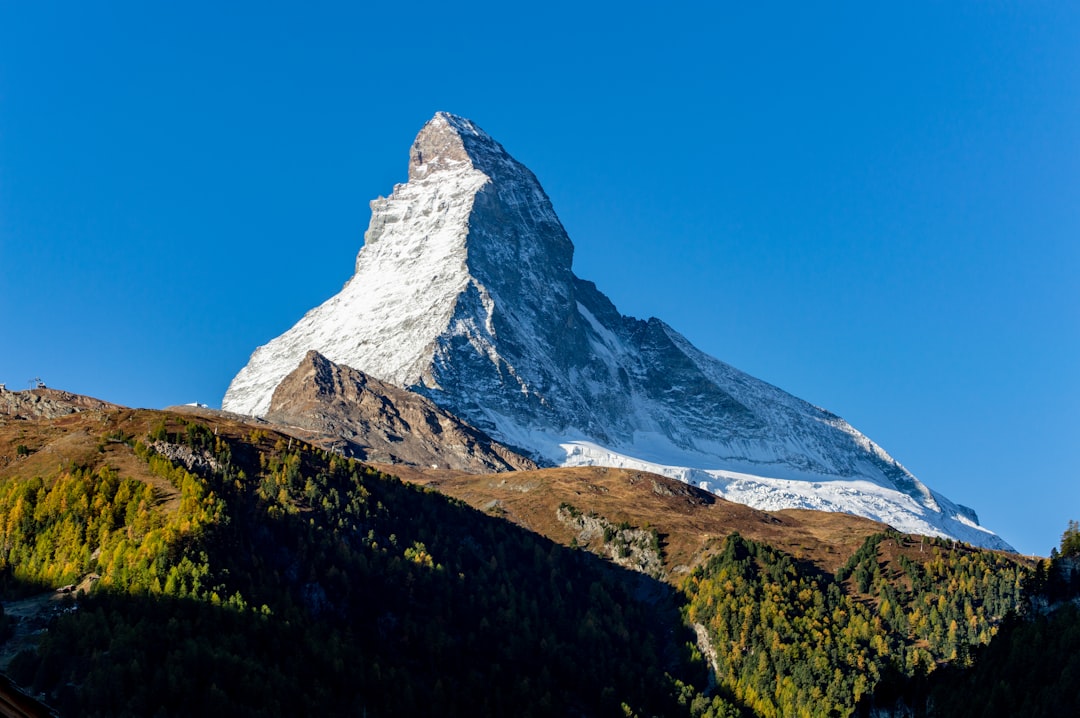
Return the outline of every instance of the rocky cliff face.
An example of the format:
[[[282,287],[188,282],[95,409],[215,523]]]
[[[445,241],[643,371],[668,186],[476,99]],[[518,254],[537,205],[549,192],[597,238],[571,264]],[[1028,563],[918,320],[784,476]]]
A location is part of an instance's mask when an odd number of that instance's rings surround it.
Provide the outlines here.
[[[982,545],[1007,547],[996,535],[978,526],[975,514],[927,488],[876,444],[836,416],[702,353],[662,320],[625,318],[593,284],[572,273],[573,246],[535,176],[471,121],[439,112],[420,132],[410,152],[409,181],[371,203],[372,217],[353,277],[339,294],[311,311],[286,333],[257,350],[229,387],[223,409],[265,416],[277,386],[310,349],[396,386],[410,388],[505,443],[551,464],[620,466],[661,472],[759,509],[810,508],[853,513],[889,523],[904,531],[951,536]]]
[[[535,463],[498,444],[485,434],[438,407],[424,397],[385,383],[349,367],[336,365],[315,351],[309,351],[294,371],[287,375],[276,388],[266,417],[269,421],[298,427],[344,440],[348,453],[364,460],[460,470],[475,473],[534,469]]]

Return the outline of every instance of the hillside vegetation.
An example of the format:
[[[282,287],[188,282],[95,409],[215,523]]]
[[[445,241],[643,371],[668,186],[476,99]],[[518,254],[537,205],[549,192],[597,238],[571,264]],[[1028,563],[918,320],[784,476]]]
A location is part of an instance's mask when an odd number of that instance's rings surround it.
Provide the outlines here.
[[[431,486],[413,484],[260,426],[223,418],[113,409],[37,421],[0,419],[0,586],[6,601],[73,584],[81,585],[37,642],[23,645],[6,672],[66,715],[596,715],[801,716],[865,714],[873,704],[922,707],[944,665],[966,669],[995,644],[1005,616],[1026,606],[1030,565],[1013,556],[894,533],[865,520],[800,512],[756,513],[655,476],[603,470],[520,472],[486,477],[414,475]],[[477,509],[436,490],[467,495]]]
[[[1029,609],[1024,616],[1010,616],[992,642],[975,650],[970,669],[952,666],[941,672],[934,684],[929,703],[934,708],[933,715],[961,718],[1005,718],[1022,715],[1031,718],[1053,718],[1080,714],[1080,524],[1073,520],[1062,537],[1060,552],[1055,549],[1050,561],[1038,564],[1029,586]]]
[[[49,477],[9,477],[0,488],[5,520],[1,565],[8,594],[75,581],[87,573],[99,576],[91,592],[56,620],[35,651],[20,653],[8,671],[70,715],[239,714],[255,715],[324,714],[418,715],[427,714],[490,714],[617,713],[623,702],[654,714],[672,711],[675,696],[662,679],[644,683],[635,677],[679,669],[681,662],[667,622],[654,620],[667,604],[634,599],[637,577],[456,502],[272,432],[219,422],[195,423],[180,417],[140,412],[106,418],[97,460],[60,466]],[[146,481],[124,478],[110,467],[110,454],[141,462],[177,496]]]

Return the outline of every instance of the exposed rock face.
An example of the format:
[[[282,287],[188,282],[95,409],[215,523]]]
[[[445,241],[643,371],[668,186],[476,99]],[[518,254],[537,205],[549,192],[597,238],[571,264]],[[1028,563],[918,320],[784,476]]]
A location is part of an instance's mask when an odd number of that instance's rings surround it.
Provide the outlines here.
[[[100,410],[122,408],[117,405],[97,399],[64,391],[46,388],[38,388],[22,391],[0,390],[0,415],[6,415],[18,419],[55,418],[88,410]]]
[[[572,273],[573,245],[534,175],[470,120],[439,112],[420,132],[410,152],[409,182],[371,203],[372,216],[353,276],[340,293],[306,314],[292,329],[256,350],[229,387],[222,408],[265,417],[276,387],[310,349],[399,387],[416,391],[507,445],[526,450],[539,460],[562,465],[605,465],[653,471],[694,483],[729,499],[763,509],[802,508],[848,512],[888,523],[904,531],[954,537],[984,546],[1008,548],[1002,540],[979,525],[973,512],[928,489],[884,450],[840,418],[702,353],[662,320],[624,317],[595,286]]]
[[[266,420],[300,427],[321,434],[339,437],[347,442],[349,453],[365,460],[447,468],[477,473],[537,468],[535,463],[502,446],[483,433],[419,395],[387,384],[349,367],[336,365],[315,351],[309,351],[296,369],[277,385]]]
[[[170,443],[162,440],[151,441],[149,446],[157,453],[173,462],[183,464],[190,471],[204,475],[210,472],[220,470],[221,466],[212,453],[206,450],[196,450],[185,444]]]
[[[579,545],[607,555],[613,562],[628,569],[635,570],[660,580],[667,578],[660,552],[658,536],[654,530],[615,525],[603,517],[595,514],[585,514],[565,504],[556,510],[556,519],[577,533],[575,538]],[[593,543],[603,548],[599,550],[592,548]]]

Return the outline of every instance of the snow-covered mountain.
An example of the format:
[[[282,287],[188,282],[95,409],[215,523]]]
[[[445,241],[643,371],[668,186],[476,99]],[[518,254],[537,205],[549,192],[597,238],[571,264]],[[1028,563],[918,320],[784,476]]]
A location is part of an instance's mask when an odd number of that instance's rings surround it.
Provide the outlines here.
[[[372,216],[353,276],[341,292],[307,313],[292,329],[257,349],[230,385],[222,408],[239,413],[266,415],[275,388],[310,350],[387,382],[416,391],[508,445],[553,464],[618,466],[651,470],[691,482],[732,500],[762,509],[805,508],[852,513],[882,521],[906,532],[949,536],[983,546],[1009,548],[998,536],[979,526],[975,513],[930,490],[881,448],[842,419],[706,355],[661,320],[624,317],[596,287],[571,272],[573,246],[536,177],[470,120],[440,112],[419,133],[410,152],[409,181],[371,203]]]

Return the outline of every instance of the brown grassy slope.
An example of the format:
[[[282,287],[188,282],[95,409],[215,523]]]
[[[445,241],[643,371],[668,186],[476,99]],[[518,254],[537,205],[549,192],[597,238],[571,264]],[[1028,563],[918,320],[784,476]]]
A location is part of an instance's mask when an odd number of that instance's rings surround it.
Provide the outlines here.
[[[87,410],[58,418],[23,420],[0,415],[0,480],[41,478],[48,483],[73,467],[84,467],[93,470],[108,465],[121,476],[143,481],[154,487],[156,497],[169,508],[178,497],[176,489],[166,481],[152,474],[144,461],[135,456],[133,448],[117,438],[106,438],[108,434],[146,436],[152,412],[127,409]],[[27,448],[29,455],[19,455],[19,445]]]
[[[287,433],[284,429],[258,419],[213,410],[178,407],[166,410],[132,409],[110,405],[103,409],[90,409],[54,418],[20,418],[0,412],[0,484],[9,479],[29,479],[40,477],[48,483],[73,468],[94,470],[107,465],[123,477],[141,481],[154,487],[155,494],[168,511],[180,495],[172,484],[151,472],[146,462],[139,458],[126,440],[132,438],[146,442],[152,430],[162,424],[169,433],[185,432],[185,423],[194,422],[207,427],[216,435],[233,439],[235,448],[244,455],[233,457],[248,471],[257,471],[257,455],[300,444],[301,440]]]
[[[55,418],[24,419],[0,414],[0,483],[10,479],[30,479],[39,477],[49,483],[67,471],[77,467],[93,471],[104,466],[110,467],[122,477],[134,479],[151,485],[160,504],[167,510],[173,509],[179,498],[179,492],[172,484],[151,472],[146,462],[136,456],[134,450],[124,439],[132,437],[144,441],[152,428],[163,422],[169,431],[183,431],[186,417],[165,411],[111,407],[103,409],[91,409]],[[248,437],[254,427],[241,420],[229,418],[199,416],[198,421],[214,430],[221,430],[225,435]],[[290,440],[287,436],[265,431],[261,440],[273,444],[275,440]]]
[[[482,510],[499,515],[567,546],[575,537],[575,531],[557,518],[558,507],[565,502],[582,512],[598,514],[617,526],[624,521],[638,528],[654,528],[659,532],[665,568],[670,582],[678,582],[686,572],[722,546],[722,539],[736,531],[748,538],[769,544],[826,571],[833,572],[861,546],[867,536],[885,529],[880,523],[849,515],[800,510],[788,510],[768,513],[733,503],[681,482],[647,472],[597,467],[559,468],[491,475],[480,475],[396,466],[379,466],[380,470],[438,490]]]

